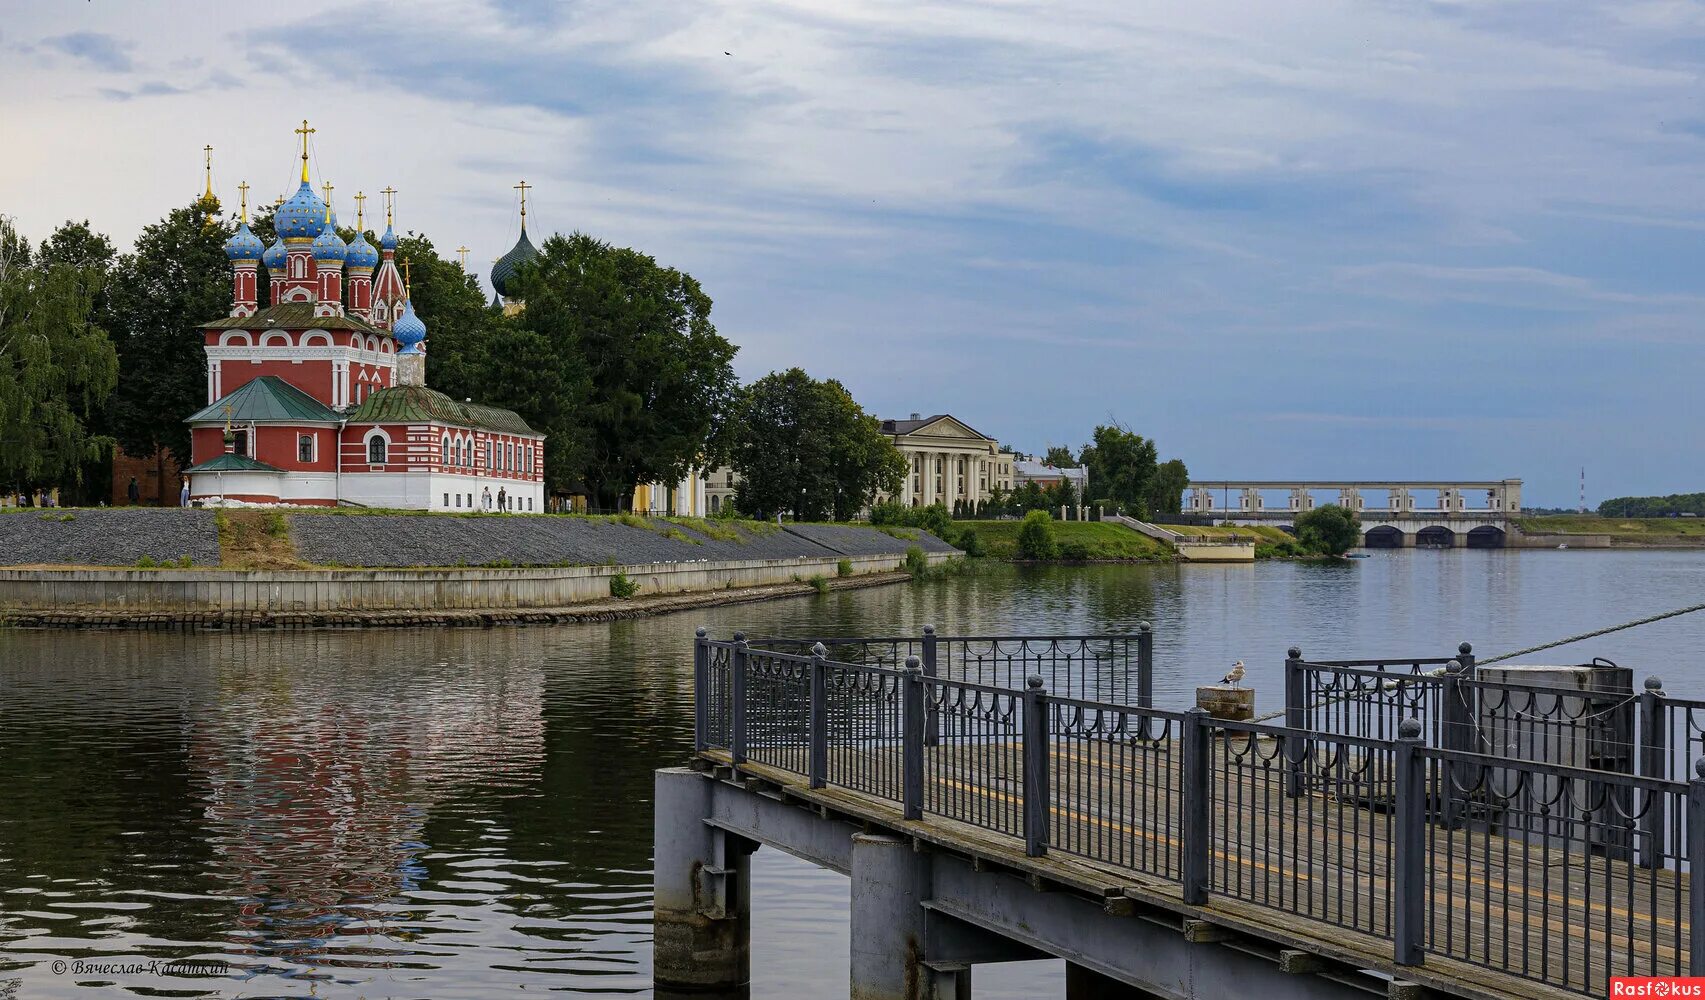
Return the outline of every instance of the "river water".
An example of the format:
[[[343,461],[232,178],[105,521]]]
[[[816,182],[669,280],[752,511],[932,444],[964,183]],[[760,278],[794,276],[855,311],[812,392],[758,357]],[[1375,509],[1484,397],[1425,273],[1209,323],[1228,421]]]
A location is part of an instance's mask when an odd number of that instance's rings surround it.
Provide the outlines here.
[[[690,637],[694,625],[775,633],[909,634],[932,622],[945,634],[1119,631],[1149,619],[1156,628],[1156,704],[1175,708],[1241,657],[1265,711],[1280,706],[1283,650],[1295,643],[1317,658],[1448,655],[1465,638],[1484,656],[1696,601],[1705,590],[1705,552],[1386,551],[1340,566],[989,567],[961,577],[620,623],[482,631],[414,630],[175,634],[0,632],[0,997],[140,996],[478,998],[547,992],[649,996],[650,772],[685,760],[691,745]],[[754,857],[754,998],[845,996],[847,881],[766,849]],[[1705,613],[1569,647],[1524,662],[1580,662],[1599,654],[1663,678],[1670,693],[1705,697]],[[57,970],[56,964],[109,957],[228,961],[229,978]],[[981,976],[978,997],[1014,999],[1062,995],[1059,963],[1028,963]]]

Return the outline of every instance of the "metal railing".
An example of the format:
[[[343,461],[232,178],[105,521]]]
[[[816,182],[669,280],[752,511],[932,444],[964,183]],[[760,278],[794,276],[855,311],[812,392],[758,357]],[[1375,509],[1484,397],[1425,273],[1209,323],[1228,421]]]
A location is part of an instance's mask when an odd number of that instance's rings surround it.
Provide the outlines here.
[[[896,804],[903,819],[952,821],[1011,838],[1032,858],[1056,852],[1177,884],[1187,904],[1229,898],[1388,942],[1394,965],[1416,965],[1435,954],[1584,994],[1602,995],[1609,975],[1705,974],[1705,936],[1689,933],[1705,916],[1705,758],[1688,781],[1488,754],[1438,744],[1451,727],[1426,728],[1419,717],[1386,718],[1411,708],[1445,718],[1444,679],[1423,697],[1412,692],[1428,662],[1338,664],[1344,678],[1384,673],[1396,687],[1371,689],[1367,714],[1324,716],[1361,732],[1211,719],[1201,708],[1181,712],[1053,693],[1038,674],[1015,686],[926,673],[915,652],[891,667],[888,650],[916,640],[859,640],[789,652],[797,643],[714,640],[701,629],[694,646],[698,749],[740,766],[760,765],[804,777],[810,788],[841,787]],[[1688,748],[1701,745],[1705,704],[1663,701],[1648,688],[1649,711]],[[832,660],[832,649],[879,662]],[[1367,691],[1360,681],[1319,691]],[[1455,689],[1473,686],[1453,670]]]
[[[748,639],[752,647],[809,655],[813,646],[822,644],[832,659],[841,662],[900,669],[908,657],[918,656],[925,675],[1020,690],[1030,675],[1041,676],[1049,690],[1059,695],[1146,706],[1152,705],[1153,659],[1153,629],[1143,621],[1134,633],[1090,636],[940,636],[933,625],[925,625],[918,636],[864,638],[761,636]]]

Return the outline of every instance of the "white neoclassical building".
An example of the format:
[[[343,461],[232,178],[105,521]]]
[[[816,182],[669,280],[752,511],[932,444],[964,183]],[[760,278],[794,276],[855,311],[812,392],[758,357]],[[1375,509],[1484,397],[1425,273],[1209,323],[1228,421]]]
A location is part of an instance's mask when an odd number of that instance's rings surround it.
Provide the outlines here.
[[[1002,450],[998,441],[987,436],[950,414],[923,416],[914,412],[909,419],[884,419],[880,426],[907,460],[908,470],[900,492],[893,498],[908,506],[927,506],[938,502],[952,509],[958,502],[977,503],[987,499],[993,489],[1012,490],[1015,456]]]

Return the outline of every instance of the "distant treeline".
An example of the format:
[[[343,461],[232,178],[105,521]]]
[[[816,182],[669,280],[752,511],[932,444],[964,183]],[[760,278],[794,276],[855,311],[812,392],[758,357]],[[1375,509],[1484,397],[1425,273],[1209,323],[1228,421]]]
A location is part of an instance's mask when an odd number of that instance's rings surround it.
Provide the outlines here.
[[[1605,517],[1661,517],[1688,513],[1705,516],[1705,492],[1654,497],[1630,497],[1614,498],[1603,501],[1598,508],[1599,515]]]

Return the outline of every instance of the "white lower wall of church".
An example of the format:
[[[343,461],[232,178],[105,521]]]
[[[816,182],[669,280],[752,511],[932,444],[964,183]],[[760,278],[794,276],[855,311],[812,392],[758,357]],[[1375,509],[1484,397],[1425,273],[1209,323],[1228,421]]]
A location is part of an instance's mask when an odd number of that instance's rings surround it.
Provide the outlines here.
[[[485,510],[485,490],[490,490],[490,510],[497,511],[497,496],[502,489],[511,512],[542,512],[546,510],[543,483],[484,477],[445,475],[425,472],[389,473],[346,472],[340,477],[330,473],[240,471],[220,473],[208,472],[190,474],[191,497],[195,500],[216,501],[223,497],[278,497],[278,502],[324,505],[339,501],[370,507],[461,512]]]
[[[517,512],[543,512],[545,508],[543,483],[476,476],[439,474],[426,472],[394,473],[356,473],[344,472],[341,498],[347,501],[374,507],[460,512],[484,510],[483,500],[485,491],[489,489],[492,500],[491,510],[496,510],[496,498],[501,488],[511,501],[510,510]]]

